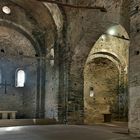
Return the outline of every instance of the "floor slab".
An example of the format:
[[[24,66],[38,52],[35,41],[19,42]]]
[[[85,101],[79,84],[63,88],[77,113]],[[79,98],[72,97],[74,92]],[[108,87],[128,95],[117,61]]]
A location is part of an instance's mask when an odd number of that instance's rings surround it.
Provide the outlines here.
[[[8,127],[1,127],[0,130],[0,140],[137,140],[136,138],[132,138],[132,137],[128,135],[127,130],[126,128],[112,126],[96,125],[92,126],[80,125],[75,126],[75,125],[49,125],[47,126],[26,126]]]

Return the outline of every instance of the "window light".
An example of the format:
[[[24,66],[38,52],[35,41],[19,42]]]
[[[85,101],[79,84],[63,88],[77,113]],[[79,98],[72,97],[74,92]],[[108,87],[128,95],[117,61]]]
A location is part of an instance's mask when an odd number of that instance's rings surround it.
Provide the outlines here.
[[[25,83],[25,72],[22,70],[18,70],[16,74],[16,87],[24,87]]]
[[[7,6],[3,6],[2,9],[2,11],[6,14],[10,14],[11,13],[11,9]]]

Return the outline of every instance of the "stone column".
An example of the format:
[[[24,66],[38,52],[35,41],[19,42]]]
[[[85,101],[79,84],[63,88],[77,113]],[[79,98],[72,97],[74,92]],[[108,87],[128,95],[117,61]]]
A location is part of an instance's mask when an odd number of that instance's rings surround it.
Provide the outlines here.
[[[7,112],[3,112],[2,115],[2,119],[8,119],[8,113]]]
[[[12,112],[10,118],[11,119],[16,119],[16,112]]]

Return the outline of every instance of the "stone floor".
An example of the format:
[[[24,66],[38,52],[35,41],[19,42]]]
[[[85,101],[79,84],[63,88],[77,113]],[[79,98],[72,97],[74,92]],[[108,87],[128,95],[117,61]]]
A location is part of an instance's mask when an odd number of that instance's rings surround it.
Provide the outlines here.
[[[138,140],[135,138],[130,137],[127,133],[127,129],[125,128],[113,126],[96,125],[92,126],[78,126],[70,125],[72,126],[64,125],[55,125],[49,126],[26,126],[8,127],[1,127],[0,130],[0,140]]]

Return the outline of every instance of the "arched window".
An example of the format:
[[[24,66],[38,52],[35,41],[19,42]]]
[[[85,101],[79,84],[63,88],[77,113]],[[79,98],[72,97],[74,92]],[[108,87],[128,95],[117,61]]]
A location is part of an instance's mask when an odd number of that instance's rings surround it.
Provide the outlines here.
[[[50,64],[53,68],[54,64],[54,56],[55,58],[54,48],[51,48],[50,53]]]
[[[24,70],[20,70],[22,69],[18,70],[17,69],[16,76],[16,87],[24,87],[25,83],[25,74]]]

